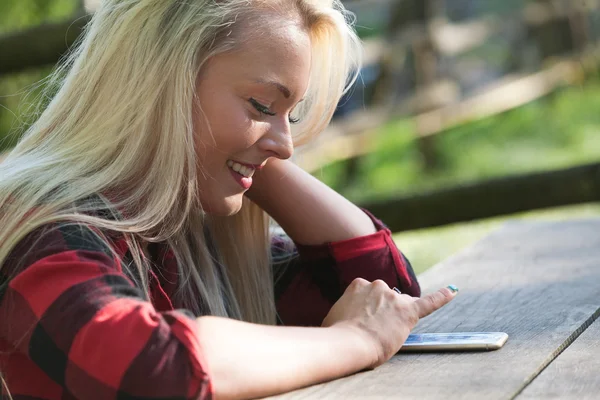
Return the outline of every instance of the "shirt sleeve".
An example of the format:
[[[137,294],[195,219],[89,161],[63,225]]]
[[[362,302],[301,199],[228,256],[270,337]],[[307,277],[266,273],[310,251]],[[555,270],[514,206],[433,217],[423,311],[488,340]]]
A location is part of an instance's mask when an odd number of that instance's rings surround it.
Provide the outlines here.
[[[6,261],[2,270],[5,285],[0,284],[0,321],[12,321],[0,324],[0,348],[5,347],[12,355],[4,369],[11,392],[16,395],[45,398],[52,392],[58,398],[136,398],[140,399],[193,398],[210,398],[212,394],[211,382],[198,340],[194,320],[182,311],[157,312],[144,294],[123,271],[121,263],[92,229],[75,225],[66,225],[37,231],[19,244]]]
[[[371,281],[379,279],[384,281],[391,287],[397,287],[404,293],[413,296],[420,296],[421,291],[413,269],[406,257],[402,254],[394,243],[389,229],[379,220],[367,211],[363,210],[372,220],[378,232],[366,236],[314,246],[300,245],[281,235],[274,238],[272,245],[273,267],[275,283],[275,294],[279,323],[287,325],[319,326],[333,305],[341,296],[351,282],[358,277]]]

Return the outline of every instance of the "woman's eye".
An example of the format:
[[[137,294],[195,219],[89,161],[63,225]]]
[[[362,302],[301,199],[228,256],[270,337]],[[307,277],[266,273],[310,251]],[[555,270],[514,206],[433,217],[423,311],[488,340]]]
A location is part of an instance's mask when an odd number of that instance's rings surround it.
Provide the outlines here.
[[[253,98],[250,98],[249,101],[252,105],[259,113],[271,116],[275,116],[276,114],[277,113],[270,111],[268,107],[262,104]],[[299,118],[295,118],[290,115],[288,118],[290,124],[295,124],[299,122],[300,120]]]
[[[268,107],[260,103],[254,99],[250,97],[249,101],[255,109],[261,113],[261,114],[265,114],[270,116],[274,116],[276,114],[275,113],[270,111]]]

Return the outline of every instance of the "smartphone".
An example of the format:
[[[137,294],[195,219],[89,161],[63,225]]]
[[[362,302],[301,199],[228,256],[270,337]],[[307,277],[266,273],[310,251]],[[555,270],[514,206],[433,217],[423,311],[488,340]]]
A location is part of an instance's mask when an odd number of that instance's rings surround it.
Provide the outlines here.
[[[458,332],[456,333],[432,333],[410,334],[400,351],[405,352],[411,351],[415,352],[432,351],[485,351],[496,350],[502,347],[506,342],[508,338],[508,334],[501,332],[470,332],[462,333]]]

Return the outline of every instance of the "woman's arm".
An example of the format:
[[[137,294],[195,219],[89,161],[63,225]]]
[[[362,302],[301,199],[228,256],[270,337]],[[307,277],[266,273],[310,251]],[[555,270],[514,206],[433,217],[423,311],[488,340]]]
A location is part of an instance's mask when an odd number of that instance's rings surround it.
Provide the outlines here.
[[[316,245],[349,239],[374,233],[376,230],[370,218],[356,206],[339,194],[291,162],[272,158],[263,169],[255,173],[252,187],[247,193],[248,197],[273,217],[293,240],[304,245]]]
[[[338,378],[366,368],[376,363],[376,354],[356,332],[341,326],[322,328],[284,327],[252,324],[224,318],[207,316],[198,318],[198,334],[204,356],[208,366],[214,392],[216,399],[234,399],[263,397]]]
[[[399,349],[419,319],[429,314],[451,301],[455,294],[453,290],[445,288],[421,298],[397,294],[382,281],[369,282],[360,278],[353,281],[340,299],[332,308],[323,323],[324,328],[283,327],[258,325],[217,317],[201,317],[197,319],[199,343],[211,377],[213,391],[217,399],[232,399],[261,397],[272,395],[345,376],[364,369],[377,367],[393,356]]]
[[[100,393],[118,393],[137,399],[154,398],[250,398],[269,395],[336,378],[383,363],[399,349],[418,320],[451,300],[453,293],[445,289],[422,299],[396,294],[381,279],[370,283],[363,279],[355,279],[323,320],[323,328],[300,328],[263,326],[215,317],[192,318],[181,311],[158,312],[122,270],[122,264],[92,230],[84,225],[46,227],[33,233],[16,247],[2,269],[12,277],[0,292],[0,321],[11,321],[11,324],[0,324],[0,358],[8,385],[14,396],[22,395],[43,397],[48,393],[68,393],[78,398],[89,398]],[[3,358],[2,354],[11,354],[10,359]]]

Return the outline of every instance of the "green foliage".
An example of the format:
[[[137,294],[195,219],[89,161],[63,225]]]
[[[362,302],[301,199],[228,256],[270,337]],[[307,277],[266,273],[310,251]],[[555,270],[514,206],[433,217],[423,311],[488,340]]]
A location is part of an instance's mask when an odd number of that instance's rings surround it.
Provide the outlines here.
[[[39,88],[33,87],[47,76],[52,68],[48,67],[33,71],[28,71],[0,77],[0,152],[14,145],[22,131],[26,128],[28,115],[37,101],[35,100],[39,94]],[[0,0],[0,35],[19,30],[44,23],[59,21],[69,17],[79,10],[82,4],[81,0]]]
[[[375,150],[360,160],[356,180],[349,182],[344,181],[344,161],[324,168],[316,174],[330,185],[355,201],[397,194],[404,194],[454,185],[459,183],[498,176],[565,167],[582,163],[597,161],[600,157],[600,82],[592,81],[584,86],[565,89],[541,100],[503,114],[459,126],[435,136],[435,147],[440,167],[426,173],[410,120],[394,121],[383,127],[376,138]]]
[[[50,22],[60,20],[70,16],[80,7],[81,0],[2,0],[0,3],[0,34],[25,28],[31,26],[38,25],[44,22]]]
[[[25,72],[11,75],[7,77],[0,77],[0,152],[10,148],[16,143],[23,132],[32,121],[38,108],[41,91],[42,88],[41,83],[50,72],[52,68],[48,67],[38,70]]]

